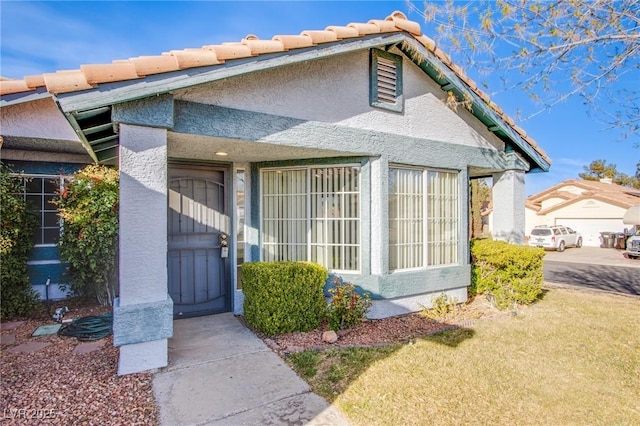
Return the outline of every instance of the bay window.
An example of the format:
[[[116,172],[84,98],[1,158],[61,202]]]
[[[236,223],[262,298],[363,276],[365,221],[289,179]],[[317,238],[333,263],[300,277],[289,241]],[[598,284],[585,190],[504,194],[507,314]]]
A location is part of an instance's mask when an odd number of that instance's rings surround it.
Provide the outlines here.
[[[358,271],[360,266],[360,171],[358,166],[330,166],[326,167],[305,167],[281,169],[264,169],[261,174],[262,245],[263,249],[262,257],[264,261],[303,260],[316,262],[333,271]]]
[[[409,270],[432,266],[454,264],[458,262],[458,254],[460,215],[460,204],[458,174],[453,172],[402,167],[390,167],[389,172],[389,270]]]

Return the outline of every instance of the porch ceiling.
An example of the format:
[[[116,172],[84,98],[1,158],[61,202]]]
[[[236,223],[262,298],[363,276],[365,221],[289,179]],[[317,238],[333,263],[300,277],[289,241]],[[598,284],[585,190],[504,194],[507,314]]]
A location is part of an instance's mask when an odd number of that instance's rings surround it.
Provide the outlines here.
[[[340,151],[321,149],[313,149],[300,147],[276,145],[264,142],[258,142],[210,137],[198,135],[168,132],[168,155],[173,158],[228,162],[254,162],[277,161],[334,157],[346,157],[366,155],[365,153],[351,153]],[[228,155],[216,155],[221,152]]]

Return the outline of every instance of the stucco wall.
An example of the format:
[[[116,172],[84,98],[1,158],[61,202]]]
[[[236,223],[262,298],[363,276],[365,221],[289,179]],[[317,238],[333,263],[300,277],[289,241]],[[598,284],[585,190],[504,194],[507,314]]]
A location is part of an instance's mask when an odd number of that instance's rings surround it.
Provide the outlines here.
[[[386,110],[373,108],[369,105],[369,51],[362,51],[278,68],[176,92],[176,99],[313,121],[337,124],[353,128],[435,140],[457,144],[503,149],[503,143],[492,134],[461,106],[455,112],[443,104],[446,94],[426,74],[405,57],[403,61],[403,90],[405,101],[403,113],[394,113]]]
[[[558,197],[552,197],[541,202],[541,210],[545,210],[550,208],[565,201],[566,201],[566,199]]]
[[[1,133],[5,136],[12,136],[34,138],[40,138],[54,140],[61,140],[80,141],[75,132],[63,115],[58,109],[51,98],[38,100],[4,107],[0,108],[0,118],[2,125]]]

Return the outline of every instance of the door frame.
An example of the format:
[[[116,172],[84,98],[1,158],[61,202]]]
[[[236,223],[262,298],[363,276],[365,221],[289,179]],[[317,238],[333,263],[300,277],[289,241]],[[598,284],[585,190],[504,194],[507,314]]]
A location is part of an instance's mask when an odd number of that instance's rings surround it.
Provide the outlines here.
[[[188,171],[195,170],[212,171],[210,170],[223,171],[223,182],[225,190],[224,200],[226,209],[225,213],[229,218],[230,229],[228,235],[231,240],[229,246],[229,254],[224,263],[226,271],[225,290],[226,290],[225,301],[226,310],[219,312],[206,312],[200,311],[189,313],[182,315],[174,315],[174,319],[186,318],[199,316],[214,315],[218,313],[229,312],[233,312],[234,268],[235,259],[233,252],[235,245],[235,207],[233,204],[233,193],[234,189],[233,184],[233,163],[223,162],[204,161],[185,159],[169,158],[167,162],[167,185],[169,185],[169,169],[180,169]],[[170,277],[168,265],[168,250],[169,236],[168,229],[169,223],[167,223],[167,284],[168,286]],[[167,202],[169,202],[169,188],[167,188]],[[167,214],[169,214],[167,203]]]

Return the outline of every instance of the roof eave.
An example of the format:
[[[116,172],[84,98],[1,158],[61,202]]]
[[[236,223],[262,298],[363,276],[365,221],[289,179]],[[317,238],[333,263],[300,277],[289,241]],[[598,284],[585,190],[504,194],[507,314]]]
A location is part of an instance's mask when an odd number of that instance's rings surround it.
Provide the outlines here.
[[[51,98],[54,96],[49,93],[45,87],[39,87],[34,90],[26,92],[14,93],[16,94],[3,95],[0,99],[0,108],[24,103],[31,102],[43,99]]]
[[[241,75],[330,56],[347,53],[364,49],[398,43],[407,38],[403,32],[395,32],[365,36],[355,39],[346,39],[341,41],[305,48],[293,49],[289,51],[258,55],[253,57],[229,60],[224,63],[205,67],[191,68],[174,72],[151,75],[141,79],[102,84],[91,90],[56,95],[63,112],[81,111],[145,98]]]
[[[436,55],[410,37],[405,36],[405,42],[409,43],[410,49],[405,43],[400,46],[401,50],[426,72],[431,78],[441,86],[442,90],[453,91],[458,98],[471,100],[470,112],[484,124],[492,132],[501,139],[508,139],[514,146],[532,162],[529,172],[547,172],[551,164],[541,155],[507,123],[485,102],[481,99],[479,95],[469,88],[456,73],[440,61]]]

